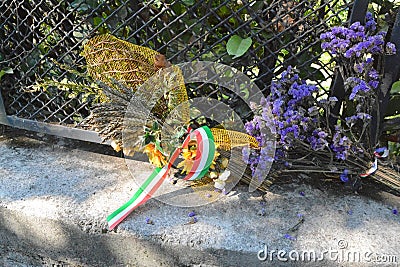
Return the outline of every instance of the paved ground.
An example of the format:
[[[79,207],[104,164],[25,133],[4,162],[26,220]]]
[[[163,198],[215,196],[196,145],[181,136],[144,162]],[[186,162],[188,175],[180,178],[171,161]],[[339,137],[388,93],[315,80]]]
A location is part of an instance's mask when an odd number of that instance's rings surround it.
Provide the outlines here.
[[[0,266],[103,266],[362,266],[399,266],[400,258],[400,215],[393,214],[393,209],[400,209],[400,198],[382,190],[372,183],[367,183],[358,195],[338,182],[315,180],[303,175],[291,183],[275,185],[265,196],[260,192],[248,193],[246,185],[240,185],[224,198],[206,206],[187,208],[170,206],[156,200],[151,200],[137,210],[113,232],[106,231],[105,217],[130,198],[137,187],[123,159],[116,156],[108,147],[7,129],[0,137]],[[133,175],[137,177],[146,176],[152,168],[142,161],[134,161]],[[198,223],[190,224],[188,214],[193,209],[197,215]],[[146,224],[147,217],[152,220],[154,224]]]

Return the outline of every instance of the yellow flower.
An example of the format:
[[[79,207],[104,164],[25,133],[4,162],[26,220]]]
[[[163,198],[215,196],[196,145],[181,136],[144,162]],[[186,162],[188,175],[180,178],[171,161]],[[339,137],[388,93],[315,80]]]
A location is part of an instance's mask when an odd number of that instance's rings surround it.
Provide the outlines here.
[[[113,140],[112,139],[111,143],[112,148],[117,152],[120,152],[121,151],[121,147],[119,143],[117,142],[119,141]]]
[[[223,158],[221,162],[221,165],[223,169],[226,169],[228,165],[229,161],[227,158]]]
[[[163,167],[167,162],[167,161],[164,155],[158,150],[156,148],[154,144],[150,143],[151,144],[146,145],[144,151],[148,156],[150,163],[151,163],[157,167]]]
[[[188,148],[184,148],[182,149],[182,153],[183,161],[180,162],[177,166],[177,168],[183,168],[181,173],[185,173],[188,174],[192,168],[193,167],[195,156],[196,158],[197,143],[195,140],[191,140],[188,145]]]

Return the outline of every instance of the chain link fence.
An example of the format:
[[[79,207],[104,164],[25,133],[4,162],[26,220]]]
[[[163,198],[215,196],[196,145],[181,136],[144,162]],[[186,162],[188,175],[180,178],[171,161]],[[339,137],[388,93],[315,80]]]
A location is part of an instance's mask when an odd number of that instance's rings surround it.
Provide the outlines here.
[[[3,0],[0,4],[0,55],[1,69],[7,66],[13,68],[13,74],[2,77],[0,90],[7,116],[31,122],[36,122],[73,127],[79,127],[79,123],[88,116],[95,97],[86,92],[51,86],[44,90],[35,90],[34,85],[46,80],[69,81],[80,81],[80,77],[66,70],[62,65],[83,72],[85,68],[84,58],[80,55],[83,45],[87,39],[101,33],[110,33],[120,38],[136,44],[148,47],[163,53],[173,63],[188,62],[196,60],[204,60],[218,62],[237,68],[254,80],[264,93],[268,94],[271,80],[289,65],[295,66],[299,70],[301,78],[316,81],[320,87],[329,90],[333,76],[333,66],[329,55],[323,53],[320,47],[319,35],[329,27],[342,24],[348,20],[353,1],[343,0],[290,0],[238,1],[150,0],[146,1],[100,0],[29,0],[25,1]],[[241,103],[240,96],[233,95],[224,88],[188,85],[188,97],[201,96],[209,96],[225,102],[240,113]],[[252,44],[243,56],[235,58],[227,53],[227,42],[234,34],[244,39],[251,38]]]

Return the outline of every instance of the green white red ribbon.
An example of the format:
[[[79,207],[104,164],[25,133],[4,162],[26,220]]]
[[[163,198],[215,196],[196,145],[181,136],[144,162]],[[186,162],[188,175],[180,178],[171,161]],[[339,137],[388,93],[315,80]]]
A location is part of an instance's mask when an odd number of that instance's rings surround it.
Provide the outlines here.
[[[374,153],[374,155],[378,158],[385,158],[389,156],[389,149],[386,147],[380,147],[382,148],[377,148]]]
[[[196,138],[197,142],[197,147],[196,156],[191,171],[187,175],[187,176],[182,179],[186,180],[194,180],[198,179],[202,177],[207,173],[210,166],[214,158],[215,152],[215,148],[214,139],[210,129],[207,127],[202,127],[197,130],[193,131],[190,139]],[[184,147],[188,146],[184,141]]]
[[[369,176],[375,172],[378,168],[378,165],[377,158],[376,156],[374,161],[371,166],[368,170],[367,169],[365,173],[360,174],[360,177],[364,178]]]
[[[363,178],[367,177],[375,172],[378,168],[378,158],[385,158],[389,156],[389,150],[385,147],[381,147],[383,148],[377,148],[374,152],[375,157],[374,162],[373,162],[371,167],[364,173],[360,174],[360,177],[364,177]]]
[[[110,215],[107,218],[108,225],[110,230],[114,229],[121,222],[135,209],[149,200],[161,185],[167,176],[172,165],[181,153],[182,149],[187,147],[191,139],[196,138],[197,144],[197,148],[196,155],[193,166],[190,171],[184,179],[185,180],[193,180],[201,178],[207,173],[214,158],[215,148],[214,139],[210,129],[206,126],[204,126],[195,130],[186,137],[181,148],[177,148],[173,153],[168,163],[162,168],[156,168],[153,172],[136,192],[131,199]]]

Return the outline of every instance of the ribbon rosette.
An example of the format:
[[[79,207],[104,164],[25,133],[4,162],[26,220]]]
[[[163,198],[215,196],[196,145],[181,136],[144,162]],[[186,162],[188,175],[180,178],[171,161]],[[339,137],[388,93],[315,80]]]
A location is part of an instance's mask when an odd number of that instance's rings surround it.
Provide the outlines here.
[[[202,178],[208,171],[214,157],[215,149],[214,139],[211,130],[206,126],[196,129],[187,136],[184,141],[181,148],[176,148],[168,162],[163,168],[156,168],[153,172],[145,181],[136,192],[132,198],[126,203],[110,215],[107,218],[109,229],[112,230],[130,214],[134,210],[139,206],[147,202],[162,184],[167,176],[172,165],[180,154],[183,148],[186,148],[191,140],[196,139],[198,145],[197,146],[196,157],[193,165],[190,171],[183,179],[186,180],[194,180]]]

